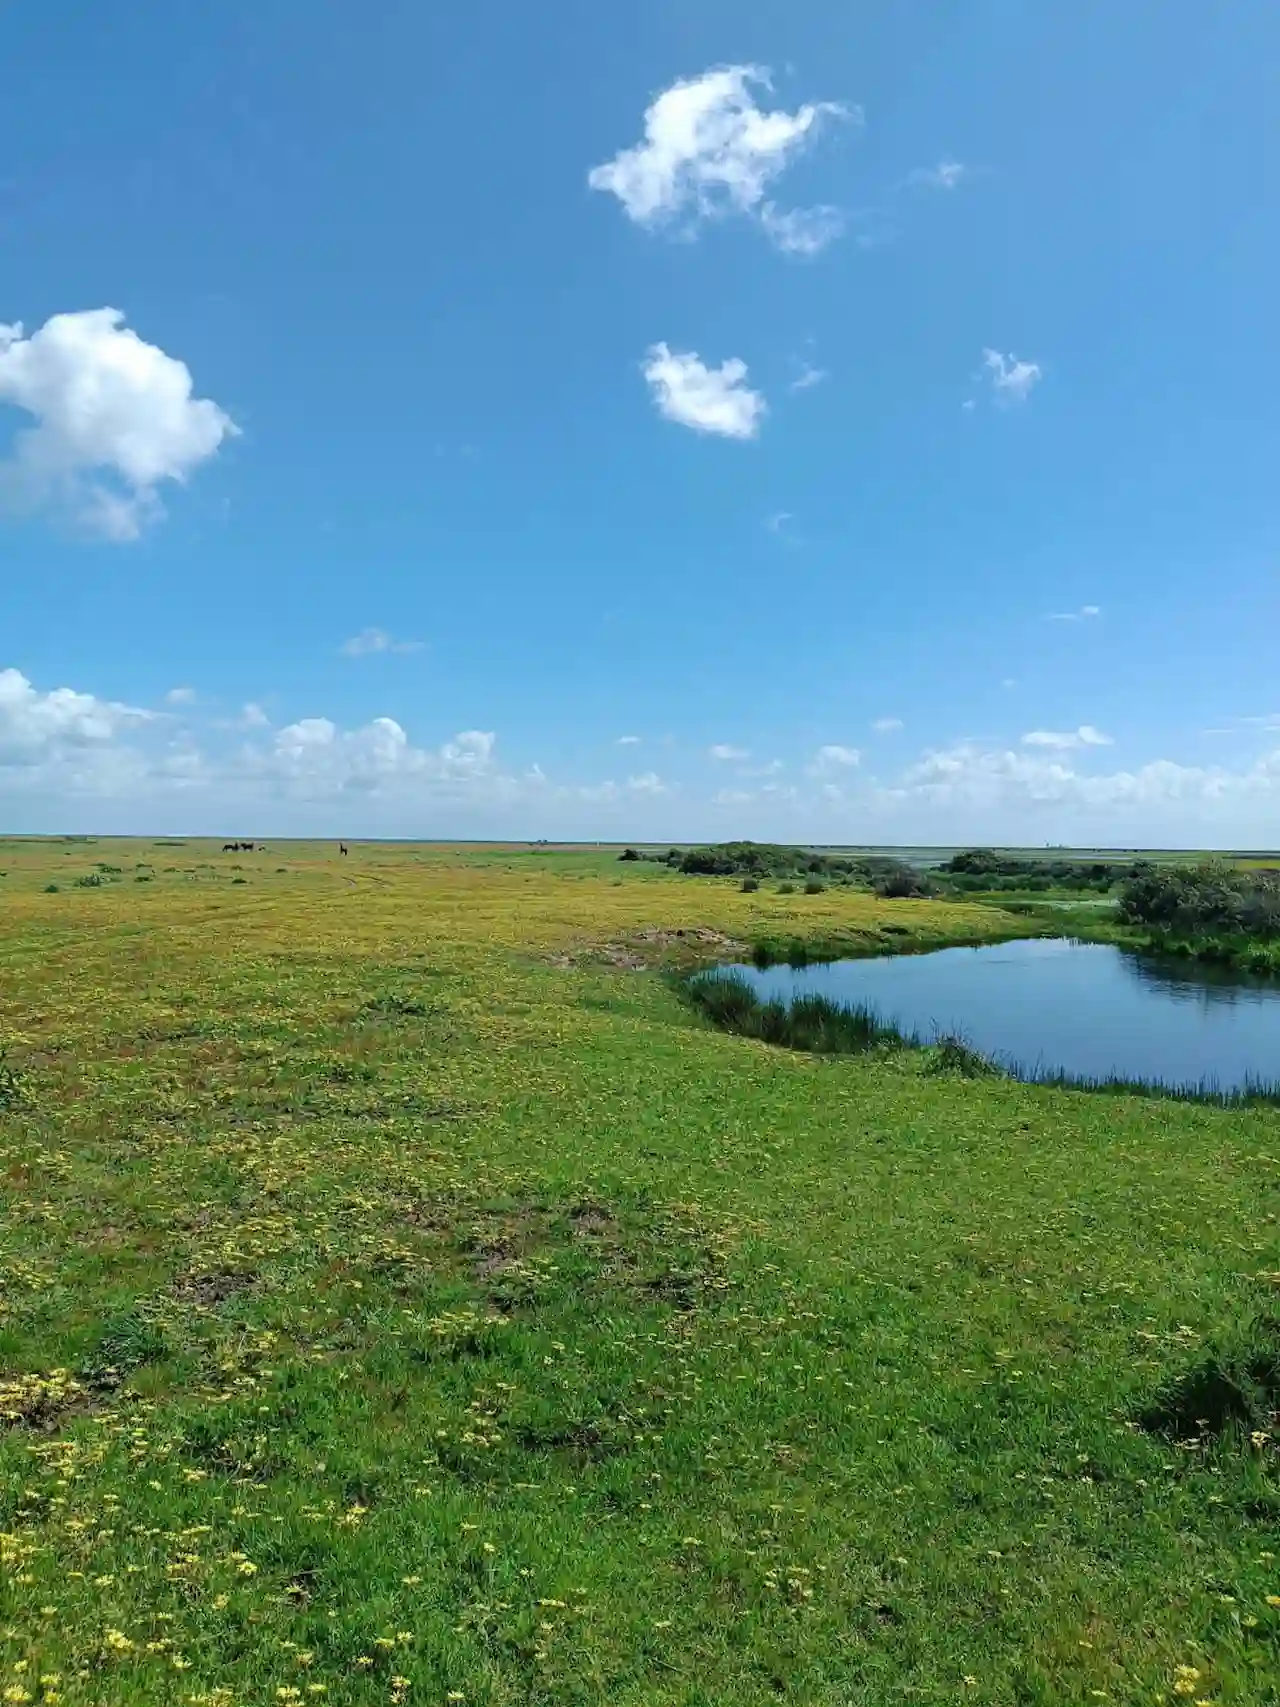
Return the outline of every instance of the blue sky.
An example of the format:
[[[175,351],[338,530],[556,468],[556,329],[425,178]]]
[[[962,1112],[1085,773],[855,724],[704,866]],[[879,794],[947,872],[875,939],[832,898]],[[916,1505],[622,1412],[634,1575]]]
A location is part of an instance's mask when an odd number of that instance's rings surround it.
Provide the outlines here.
[[[654,0],[642,8],[229,0],[216,7],[76,0],[8,10],[0,145],[0,808],[9,829],[364,834],[1237,844],[1280,843],[1277,110],[1280,13],[1263,0],[1207,10],[1187,3],[873,0],[856,8]]]

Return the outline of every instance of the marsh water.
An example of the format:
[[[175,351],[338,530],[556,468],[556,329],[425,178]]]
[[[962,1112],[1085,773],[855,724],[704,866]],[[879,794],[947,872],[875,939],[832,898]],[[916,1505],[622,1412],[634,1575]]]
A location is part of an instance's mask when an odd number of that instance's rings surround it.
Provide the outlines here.
[[[1123,1078],[1174,1087],[1212,1086],[1225,1092],[1280,1080],[1280,981],[1252,978],[1200,963],[1156,958],[1111,946],[1058,939],[1030,939],[988,946],[792,967],[734,967],[763,998],[818,994],[846,1004],[865,1006],[906,1033],[927,1039],[953,1033],[1022,1078],[1065,1074],[1085,1079]]]

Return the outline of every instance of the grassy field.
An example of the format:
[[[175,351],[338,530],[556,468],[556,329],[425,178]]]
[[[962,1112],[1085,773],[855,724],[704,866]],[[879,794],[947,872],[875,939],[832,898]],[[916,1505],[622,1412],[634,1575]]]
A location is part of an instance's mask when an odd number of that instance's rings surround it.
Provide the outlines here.
[[[877,945],[1016,934],[1016,920],[973,905],[878,901],[849,891],[782,897],[581,852],[299,846],[226,856],[201,843],[2,843],[0,848],[0,1701],[243,1707],[286,1702],[850,1707],[903,1703],[1273,1703],[1280,1699],[1280,1458],[1267,1423],[1196,1433],[1280,1379],[1265,1325],[1280,1304],[1280,1111],[1231,1111],[939,1075],[911,1051],[824,1060],[712,1031],[646,966],[760,938],[849,937]]]

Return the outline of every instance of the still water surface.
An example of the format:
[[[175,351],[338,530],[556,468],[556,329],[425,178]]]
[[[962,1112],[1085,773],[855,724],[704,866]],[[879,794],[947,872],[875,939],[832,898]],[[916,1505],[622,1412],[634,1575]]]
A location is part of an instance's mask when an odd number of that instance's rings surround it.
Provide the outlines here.
[[[991,946],[797,967],[735,967],[763,997],[820,994],[851,1005],[866,1005],[904,1031],[926,1038],[953,1033],[1021,1077],[1062,1072],[1074,1077],[1135,1079],[1177,1087],[1210,1084],[1224,1091],[1280,1081],[1280,981],[1252,978],[1196,963],[1159,959],[1110,946],[1035,938]]]

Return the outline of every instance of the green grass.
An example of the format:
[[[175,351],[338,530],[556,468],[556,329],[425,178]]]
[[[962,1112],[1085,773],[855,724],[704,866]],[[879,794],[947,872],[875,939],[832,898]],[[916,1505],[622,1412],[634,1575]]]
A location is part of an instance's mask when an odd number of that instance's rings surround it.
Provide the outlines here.
[[[1273,1703],[1280,1664],[1280,1498],[1269,1352],[1280,1283],[1280,1114],[1020,1085],[899,1048],[840,1057],[784,1050],[708,1027],[650,967],[720,953],[716,944],[829,937],[865,948],[1009,935],[1017,924],[979,907],[756,892],[621,867],[611,852],[550,849],[277,846],[235,875],[209,844],[167,845],[153,883],[74,887],[90,863],[83,843],[3,844],[0,1034],[11,1075],[0,1122],[0,1699],[93,1707],[238,1707],[283,1701],[621,1707],[880,1707],[884,1703]],[[127,872],[157,845],[93,844]],[[1245,1394],[1198,1422],[1226,1381]]]

